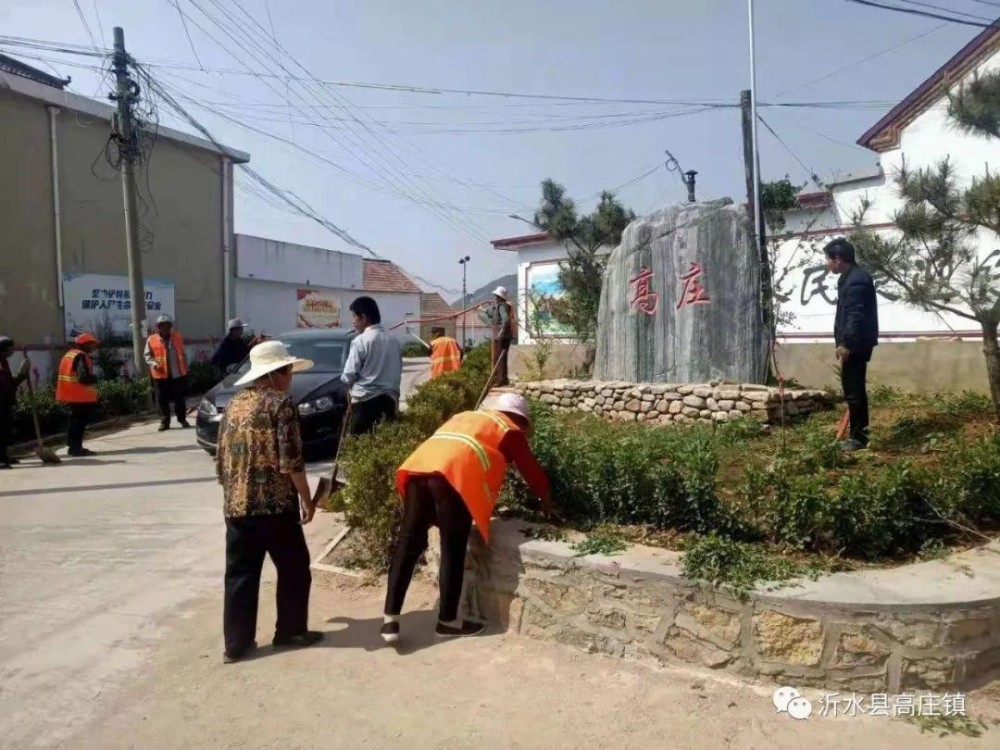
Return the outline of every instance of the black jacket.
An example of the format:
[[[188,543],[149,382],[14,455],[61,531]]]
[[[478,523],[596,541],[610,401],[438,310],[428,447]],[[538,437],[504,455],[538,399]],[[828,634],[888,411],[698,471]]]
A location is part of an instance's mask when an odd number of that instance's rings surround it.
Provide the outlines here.
[[[212,364],[225,373],[227,366],[240,364],[249,356],[250,346],[241,338],[236,340],[228,336],[223,339],[212,359]]]
[[[868,272],[856,265],[852,265],[850,270],[841,275],[838,282],[838,297],[834,333],[836,345],[845,347],[850,351],[864,351],[877,347],[879,330],[876,291],[872,277]]]

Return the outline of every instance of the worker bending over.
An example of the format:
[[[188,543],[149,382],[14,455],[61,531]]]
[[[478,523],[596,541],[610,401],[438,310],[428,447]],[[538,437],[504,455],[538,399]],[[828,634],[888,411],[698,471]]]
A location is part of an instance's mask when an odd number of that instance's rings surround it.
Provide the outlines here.
[[[431,368],[431,378],[436,378],[447,373],[459,370],[461,366],[462,356],[462,351],[457,341],[453,338],[445,335],[445,329],[441,326],[434,326],[431,330],[432,336],[430,344]]]
[[[437,525],[440,531],[441,552],[439,573],[440,607],[436,632],[439,637],[478,635],[485,628],[484,624],[458,619],[468,537],[474,520],[484,540],[489,541],[490,522],[509,462],[513,462],[548,515],[552,515],[549,480],[531,452],[528,442],[531,426],[528,404],[522,396],[504,392],[493,408],[458,413],[412,453],[397,471],[397,488],[404,502],[402,522],[390,571],[381,635],[387,643],[399,640],[399,616],[417,563],[427,546],[429,526]]]

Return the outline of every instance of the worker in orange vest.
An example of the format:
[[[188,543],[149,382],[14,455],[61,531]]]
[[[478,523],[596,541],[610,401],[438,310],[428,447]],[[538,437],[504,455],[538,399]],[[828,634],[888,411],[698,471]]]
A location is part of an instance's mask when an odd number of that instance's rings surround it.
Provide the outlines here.
[[[462,352],[457,341],[453,338],[446,336],[444,327],[434,326],[431,330],[432,336],[430,344],[431,368],[431,379],[436,378],[447,373],[456,371],[461,368]]]
[[[429,526],[437,525],[440,531],[441,553],[439,574],[440,606],[436,633],[440,637],[477,635],[483,631],[485,624],[457,619],[463,580],[466,550],[470,530],[474,521],[484,539],[489,540],[490,520],[510,462],[514,463],[534,494],[540,499],[543,511],[553,518],[548,478],[530,450],[528,439],[532,428],[527,401],[517,394],[503,393],[492,408],[461,413],[453,417],[410,455],[397,471],[397,489],[404,501],[403,518],[390,571],[381,634],[384,642],[393,643],[399,640],[399,616],[417,563],[427,546]]]
[[[56,401],[68,405],[70,414],[67,436],[68,455],[76,457],[95,455],[94,452],[84,448],[82,444],[88,421],[98,400],[97,383],[91,355],[99,347],[99,341],[91,334],[85,333],[75,337],[75,346],[64,354],[59,366],[56,390]]]
[[[171,413],[172,406],[178,422],[182,428],[190,428],[186,415],[186,378],[188,374],[188,369],[182,336],[173,329],[173,319],[168,315],[161,315],[157,320],[157,331],[148,337],[145,349],[145,360],[150,368],[151,377],[155,385],[161,419],[160,432],[170,429]]]

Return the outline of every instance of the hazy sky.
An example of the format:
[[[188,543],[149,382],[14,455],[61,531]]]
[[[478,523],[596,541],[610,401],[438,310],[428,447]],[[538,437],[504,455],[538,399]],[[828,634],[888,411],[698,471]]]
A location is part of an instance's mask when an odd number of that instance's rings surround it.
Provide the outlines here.
[[[749,81],[746,3],[742,0],[623,0],[583,3],[566,0],[445,1],[363,0],[78,0],[79,7],[99,45],[110,46],[113,25],[124,27],[130,53],[155,65],[151,70],[222,141],[251,154],[253,167],[273,183],[297,194],[326,218],[412,272],[454,290],[462,285],[458,257],[471,255],[469,288],[514,270],[515,255],[491,249],[488,240],[533,231],[507,214],[531,216],[542,178],[554,177],[587,209],[600,191],[647,176],[620,189],[620,199],[641,214],[685,196],[679,177],[662,166],[668,148],[685,169],[698,169],[698,197],[744,197],[739,111],[725,107],[697,112],[691,102],[735,102]],[[831,109],[762,107],[761,113],[789,148],[761,128],[762,176],[808,181],[807,173],[790,151],[822,178],[875,164],[875,154],[853,145],[859,135],[976,34],[975,28],[867,8],[841,0],[757,0],[758,85],[760,102],[851,102]],[[252,193],[247,176],[237,174],[236,231],[356,253],[329,231]],[[0,5],[0,27],[6,35],[84,45],[92,44],[73,0],[8,0]],[[58,62],[95,65],[95,59],[19,50],[0,43],[0,50],[73,78],[71,89],[90,96],[107,93],[99,72]],[[593,103],[317,85],[310,79],[613,99],[640,99],[671,103]],[[988,18],[992,9],[987,2],[938,0],[939,5]],[[161,109],[163,123],[192,129]],[[285,80],[275,57],[300,80]],[[247,34],[272,34],[276,41],[250,40]],[[224,73],[250,70],[270,77]],[[178,6],[188,18],[189,43]]]

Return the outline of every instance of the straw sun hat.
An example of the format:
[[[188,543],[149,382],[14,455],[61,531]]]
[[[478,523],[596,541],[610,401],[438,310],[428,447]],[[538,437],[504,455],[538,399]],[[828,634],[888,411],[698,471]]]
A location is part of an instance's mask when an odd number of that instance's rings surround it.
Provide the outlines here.
[[[249,358],[250,364],[250,370],[234,384],[240,386],[249,384],[270,373],[292,365],[294,372],[300,372],[311,369],[314,365],[313,361],[294,357],[289,353],[285,345],[279,341],[272,340],[261,343],[251,349]]]

